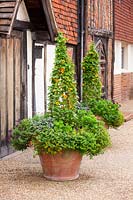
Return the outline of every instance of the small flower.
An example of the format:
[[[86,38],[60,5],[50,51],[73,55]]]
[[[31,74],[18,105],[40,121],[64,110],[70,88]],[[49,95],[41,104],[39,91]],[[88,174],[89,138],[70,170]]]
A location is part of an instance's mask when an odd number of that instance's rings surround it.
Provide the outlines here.
[[[70,88],[67,90],[71,91],[74,89]]]
[[[63,73],[64,73],[65,69],[66,68],[60,68],[60,72]]]
[[[67,99],[68,96],[67,95],[63,93],[62,96],[64,99]]]
[[[55,104],[58,105],[61,103],[58,101],[57,100]]]

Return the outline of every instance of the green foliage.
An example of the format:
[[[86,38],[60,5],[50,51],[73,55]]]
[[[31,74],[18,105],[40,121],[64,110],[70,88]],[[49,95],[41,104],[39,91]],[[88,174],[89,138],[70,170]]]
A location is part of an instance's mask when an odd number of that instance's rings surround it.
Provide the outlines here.
[[[83,72],[83,102],[86,106],[90,106],[89,107],[94,114],[100,116],[105,122],[108,126],[113,127],[115,128],[120,126],[123,123],[124,119],[123,114],[120,112],[119,107],[117,104],[114,104],[110,101],[101,99],[102,89],[102,85],[100,80],[99,71],[99,58],[98,54],[95,49],[94,44],[92,43],[88,52],[84,59],[82,64]]]
[[[34,149],[37,154],[39,154],[43,151],[50,154],[55,154],[58,152],[65,150],[74,150],[79,151],[82,155],[87,154],[91,157],[98,154],[103,152],[103,151],[110,143],[110,139],[107,130],[103,127],[103,123],[97,120],[93,114],[87,111],[83,110],[78,110],[74,115],[70,124],[65,122],[63,119],[53,119],[50,115],[37,117],[32,119],[22,120],[19,126],[14,129],[15,134],[12,139],[12,143],[14,147],[18,150],[22,150],[26,149],[31,141],[34,146]],[[27,134],[22,134],[27,131]],[[27,125],[25,127],[25,121]]]
[[[51,114],[53,119],[57,121],[60,120],[61,120],[65,123],[63,124],[68,124],[72,126],[73,127],[74,127],[76,122],[75,119],[76,121],[75,115],[76,115],[74,110],[68,109],[64,109],[56,108],[52,114]]]
[[[66,44],[66,40],[60,32],[57,39],[56,55],[54,68],[52,73],[51,84],[49,91],[49,112],[43,116],[36,116],[31,119],[24,120],[14,129],[12,141],[13,146],[18,150],[22,150],[27,148],[30,142],[33,144],[35,152],[39,154],[43,151],[49,154],[55,154],[58,152],[66,150],[74,150],[79,151],[82,155],[87,154],[91,157],[100,153],[102,153],[105,148],[110,145],[110,140],[109,135],[107,131],[104,127],[104,122],[98,121],[92,113],[86,110],[83,110],[83,106],[78,109],[77,107],[78,103],[77,98],[76,85],[74,79],[74,72],[73,65],[69,58],[67,54]]]
[[[57,42],[55,56],[55,61],[52,73],[51,81],[51,85],[49,88],[49,110],[55,111],[57,108],[69,109],[74,110],[77,103],[77,98],[76,83],[74,79],[74,66],[67,53],[66,43],[66,39],[64,38],[62,33],[59,33],[57,38],[56,40]]]
[[[93,98],[99,99],[100,97],[101,99],[101,93],[102,95],[101,88],[101,83],[99,73],[99,56],[95,49],[95,47],[93,43],[92,43],[89,50],[84,58],[82,65],[83,73],[83,100],[87,105],[89,101],[89,100]]]
[[[40,130],[44,129],[45,126],[52,127],[53,123],[51,122],[53,121],[51,117],[47,117],[49,116],[48,114],[44,116],[36,116],[31,119],[23,119],[13,130],[13,134],[11,139],[11,143],[13,147],[17,150],[24,150],[28,148],[32,140],[39,131],[40,133]]]
[[[13,135],[11,141],[11,142],[15,149],[19,150],[23,150],[27,148],[28,147],[32,137],[32,121],[28,119],[24,119],[24,121],[23,119],[17,127],[16,125],[16,127],[13,131]]]
[[[123,124],[124,120],[123,114],[122,113],[119,109],[119,105],[117,104],[112,103],[111,101],[107,100],[100,99],[100,100],[93,99],[89,101],[89,105],[92,112],[96,115],[101,116],[104,121],[105,121],[107,125],[108,123],[108,126],[116,128]]]

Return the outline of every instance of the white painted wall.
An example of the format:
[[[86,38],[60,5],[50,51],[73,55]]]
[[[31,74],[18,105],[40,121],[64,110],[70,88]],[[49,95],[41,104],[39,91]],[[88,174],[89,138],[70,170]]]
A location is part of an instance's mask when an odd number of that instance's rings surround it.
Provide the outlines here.
[[[126,73],[133,72],[133,45],[129,44],[125,44],[121,41],[117,41],[116,39],[115,44],[115,59],[114,68],[114,72],[115,76],[117,74]],[[121,49],[124,45],[125,48],[124,63],[125,68],[123,69],[121,68],[122,62],[122,53]]]
[[[44,97],[45,99],[44,94],[44,48],[42,48],[42,58],[36,59],[35,64],[35,96],[36,102],[35,100],[36,104],[36,114],[43,114],[44,112]],[[40,44],[35,44],[36,46],[40,46]]]
[[[133,45],[129,44],[128,47],[128,70],[131,72],[133,72]]]
[[[124,60],[124,68],[121,68],[121,72],[124,73],[125,73],[129,72],[128,63],[128,44],[122,42],[121,44],[123,48],[124,46],[124,56],[123,54]],[[121,58],[122,60],[122,55]]]
[[[52,71],[53,65],[54,67],[55,52],[55,45],[47,45],[47,51],[46,49],[47,54],[46,67],[46,87],[47,101],[47,105],[48,103],[48,88],[50,85],[50,81],[51,83],[50,79]]]
[[[121,74],[121,49],[122,45],[121,47],[121,41],[115,41],[115,56],[114,71],[115,76],[117,74]]]
[[[32,36],[30,31],[27,31],[27,59],[28,69],[27,74],[28,72],[27,76],[28,92],[28,117],[32,117]]]
[[[29,22],[30,21],[26,7],[24,1],[22,1],[19,7],[16,18],[17,20],[28,21]]]

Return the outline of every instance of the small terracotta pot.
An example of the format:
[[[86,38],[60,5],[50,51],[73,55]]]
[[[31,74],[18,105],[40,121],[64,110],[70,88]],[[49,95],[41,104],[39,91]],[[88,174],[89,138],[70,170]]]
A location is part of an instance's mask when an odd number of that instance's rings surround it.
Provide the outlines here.
[[[82,159],[82,155],[79,152],[75,151],[65,151],[54,154],[56,155],[47,154],[44,152],[40,155],[39,155],[42,167],[44,173],[44,177],[50,180],[60,181],[73,180],[77,179],[79,176],[79,172],[80,164]]]

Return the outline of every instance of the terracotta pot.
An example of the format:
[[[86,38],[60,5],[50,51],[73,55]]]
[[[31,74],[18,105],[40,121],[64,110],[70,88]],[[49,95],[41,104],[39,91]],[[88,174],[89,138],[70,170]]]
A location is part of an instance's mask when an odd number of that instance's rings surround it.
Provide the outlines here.
[[[63,151],[65,152],[56,153],[58,154],[54,155],[43,153],[40,155],[39,155],[42,167],[44,173],[44,177],[50,180],[60,181],[73,180],[78,178],[79,176],[79,171],[81,160],[82,160],[82,156],[79,152],[75,151]]]

